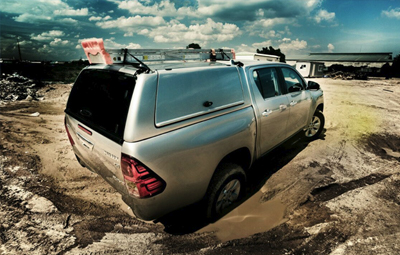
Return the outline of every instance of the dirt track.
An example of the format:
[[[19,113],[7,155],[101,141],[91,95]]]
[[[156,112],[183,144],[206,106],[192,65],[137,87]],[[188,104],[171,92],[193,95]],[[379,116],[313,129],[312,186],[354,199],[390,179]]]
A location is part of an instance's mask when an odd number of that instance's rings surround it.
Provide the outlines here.
[[[385,80],[376,78],[368,81],[347,81],[327,79],[312,79],[321,84],[325,95],[326,132],[321,139],[308,143],[296,138],[280,147],[253,166],[249,175],[248,197],[241,205],[214,224],[205,224],[196,213],[196,208],[189,208],[157,223],[140,221],[129,215],[130,211],[116,192],[99,177],[82,167],[76,162],[63,127],[63,110],[71,85],[50,85],[38,92],[44,95],[43,101],[0,103],[0,254],[208,254],[400,254],[400,220],[400,194],[400,79]],[[36,112],[41,114],[37,117],[28,116]]]

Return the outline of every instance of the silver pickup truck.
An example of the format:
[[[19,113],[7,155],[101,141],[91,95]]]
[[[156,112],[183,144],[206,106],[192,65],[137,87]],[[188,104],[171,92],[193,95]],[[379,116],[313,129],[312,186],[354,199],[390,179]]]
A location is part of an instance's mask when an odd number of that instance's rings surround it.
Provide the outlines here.
[[[256,160],[298,133],[303,132],[305,139],[316,139],[324,128],[323,103],[323,93],[317,83],[305,81],[295,69],[286,64],[271,62],[237,62],[231,61],[157,63],[151,66],[123,64],[106,64],[90,65],[80,73],[71,91],[65,111],[65,127],[74,152],[81,165],[97,173],[121,193],[124,201],[130,206],[137,217],[147,220],[153,220],[178,209],[197,202],[203,202],[206,216],[213,218],[222,216],[243,194],[246,183],[246,172]]]

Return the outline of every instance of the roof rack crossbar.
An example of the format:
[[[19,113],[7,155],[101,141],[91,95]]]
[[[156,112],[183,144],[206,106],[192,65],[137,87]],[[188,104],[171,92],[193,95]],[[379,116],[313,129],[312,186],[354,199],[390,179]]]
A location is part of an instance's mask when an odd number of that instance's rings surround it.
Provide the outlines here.
[[[97,63],[106,64],[140,64],[144,69],[151,70],[144,62],[153,62],[176,61],[205,61],[228,60],[235,59],[235,51],[232,49],[226,51],[222,49],[161,49],[105,49],[104,44],[102,39],[89,39],[82,41],[82,46],[91,64],[99,64]]]
[[[142,62],[152,62],[175,61],[205,61],[210,59],[211,50],[201,49],[108,49],[107,51],[112,59],[114,63],[126,63],[137,62],[138,59]],[[215,51],[216,56],[214,60],[229,60],[235,58],[233,49],[226,53],[223,49],[219,49],[219,51]],[[124,54],[125,50],[129,53],[128,56]],[[131,57],[135,55],[135,58]]]

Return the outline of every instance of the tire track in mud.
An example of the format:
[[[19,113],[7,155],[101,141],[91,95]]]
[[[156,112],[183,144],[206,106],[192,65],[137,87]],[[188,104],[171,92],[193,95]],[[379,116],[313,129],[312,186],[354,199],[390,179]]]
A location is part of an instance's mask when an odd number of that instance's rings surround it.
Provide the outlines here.
[[[391,176],[392,175],[378,174],[372,174],[357,180],[353,180],[349,182],[345,183],[334,183],[329,185],[314,189],[311,193],[314,201],[319,202],[323,202],[331,200],[349,191],[377,183]]]
[[[365,137],[355,144],[342,139],[324,164],[312,159],[305,167],[309,172],[304,175],[300,175],[290,188],[282,189],[273,189],[263,195],[266,201],[277,196],[294,198],[288,191],[296,185],[309,186],[309,196],[288,214],[288,221],[267,232],[253,235],[252,237],[229,241],[205,254],[235,253],[248,254],[328,254],[335,251],[342,255],[344,251],[358,251],[350,254],[358,254],[366,249],[356,247],[374,244],[378,245],[385,241],[379,241],[381,237],[376,237],[376,232],[361,230],[370,228],[377,229],[378,233],[387,233],[390,240],[396,242],[396,232],[400,237],[400,219],[393,219],[391,215],[396,215],[400,207],[400,196],[397,191],[400,186],[400,180],[399,165],[395,162],[399,159],[381,148],[390,148],[391,151],[396,152],[400,150],[399,138],[395,136],[386,134],[372,134]],[[372,227],[364,218],[371,210],[365,212],[357,209],[357,204],[354,209],[350,202],[343,208],[328,207],[334,201],[353,197],[352,193],[359,194],[361,199],[371,202],[383,199],[390,203],[374,202],[383,205],[385,213],[377,213],[373,216],[367,216],[376,219],[384,219],[385,224]],[[378,172],[373,172],[374,167],[368,168],[372,173],[349,181],[339,182],[332,177],[344,174],[345,180],[348,173],[345,169],[349,163],[356,161],[366,165],[376,161],[368,152],[372,152],[381,158],[388,166],[393,165],[394,169],[388,172],[385,168],[377,168]],[[390,247],[381,246],[381,252],[390,254],[397,250],[396,246]],[[354,217],[343,216],[341,210],[347,213],[353,212]],[[353,151],[348,155],[350,147]],[[374,204],[371,208],[378,208]],[[317,181],[319,173],[321,178]]]
[[[351,181],[339,183],[331,178],[326,179],[327,183],[321,183],[311,190],[308,200],[300,204],[288,217],[288,221],[266,232],[257,234],[250,237],[226,242],[212,250],[208,250],[205,254],[336,254],[358,254],[373,250],[380,254],[397,254],[400,248],[395,244],[400,236],[400,218],[394,217],[400,208],[400,196],[398,192],[400,185],[400,175],[398,158],[389,155],[380,149],[381,146],[390,147],[394,152],[400,149],[398,137],[386,134],[377,135],[373,134],[365,137],[358,145],[362,148],[357,148],[367,164],[373,159],[363,154],[363,149],[376,153],[384,162],[395,167],[394,172],[373,173]],[[312,160],[309,165],[317,172],[330,175],[335,171],[344,167],[348,163],[342,161],[348,160],[345,146],[355,146],[342,141],[332,155],[329,161],[323,164]],[[346,200],[346,196],[361,204],[360,209]],[[331,207],[336,204],[335,200],[342,201],[343,207]],[[372,203],[371,207],[362,206],[362,198],[368,203]],[[391,242],[395,245],[388,246],[387,242]],[[279,195],[280,190],[273,195]],[[383,211],[373,211],[378,208]]]

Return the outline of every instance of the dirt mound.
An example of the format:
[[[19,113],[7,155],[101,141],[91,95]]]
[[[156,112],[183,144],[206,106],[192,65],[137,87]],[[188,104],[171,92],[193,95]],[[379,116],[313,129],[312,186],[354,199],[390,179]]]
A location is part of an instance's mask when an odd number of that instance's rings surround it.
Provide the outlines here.
[[[364,137],[362,141],[365,145],[366,149],[381,157],[381,158],[388,159],[395,159],[399,161],[400,161],[400,137],[390,134],[371,134],[371,135]]]

